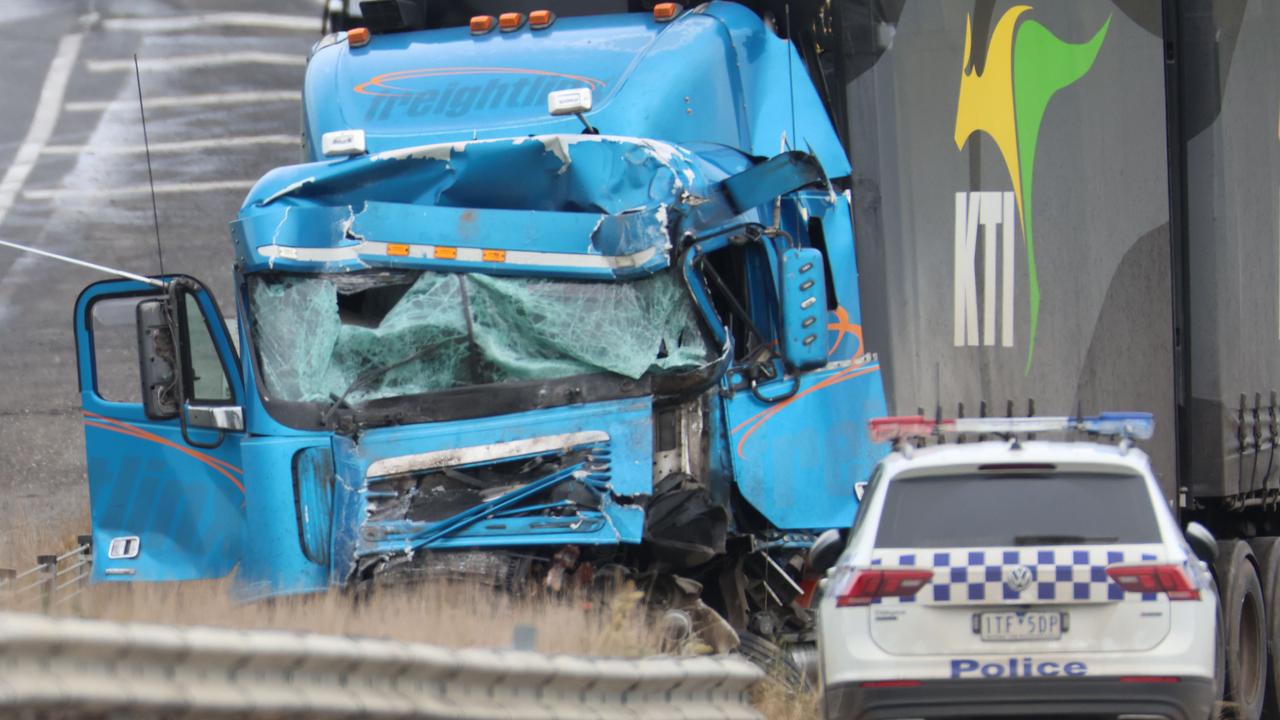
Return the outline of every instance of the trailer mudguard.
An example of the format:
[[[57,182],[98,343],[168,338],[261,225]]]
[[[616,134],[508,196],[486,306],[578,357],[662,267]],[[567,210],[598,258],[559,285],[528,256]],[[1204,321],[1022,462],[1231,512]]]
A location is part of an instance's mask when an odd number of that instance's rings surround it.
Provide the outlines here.
[[[184,580],[216,578],[228,574],[239,560],[244,521],[244,479],[240,454],[241,432],[188,428],[187,437],[206,448],[192,445],[184,437],[178,418],[160,419],[149,417],[142,404],[136,314],[139,302],[165,297],[164,291],[139,282],[115,280],[90,285],[78,299],[75,318],[79,382],[84,418],[86,454],[92,518],[95,581]],[[213,298],[202,288],[183,299],[183,332],[194,391],[203,405],[240,406],[244,396],[235,350]]]

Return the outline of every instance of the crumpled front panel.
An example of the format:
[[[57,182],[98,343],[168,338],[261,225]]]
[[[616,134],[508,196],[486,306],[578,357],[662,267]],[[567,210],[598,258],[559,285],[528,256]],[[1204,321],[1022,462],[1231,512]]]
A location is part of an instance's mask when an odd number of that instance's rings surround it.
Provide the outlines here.
[[[256,342],[269,395],[278,399],[323,403],[343,394],[362,375],[370,378],[347,397],[353,402],[424,393],[456,387],[554,379],[606,371],[635,379],[649,372],[686,371],[704,365],[710,356],[688,292],[673,275],[665,274],[627,283],[562,281],[539,278],[502,278],[476,274],[385,272],[341,277],[293,276],[256,277],[250,286]],[[376,378],[377,369],[398,366]]]

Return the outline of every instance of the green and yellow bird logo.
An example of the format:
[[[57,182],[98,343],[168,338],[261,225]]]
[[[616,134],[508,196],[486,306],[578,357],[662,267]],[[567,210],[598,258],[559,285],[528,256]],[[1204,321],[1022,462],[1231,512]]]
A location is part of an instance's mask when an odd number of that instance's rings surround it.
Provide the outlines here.
[[[1078,81],[1092,68],[1110,26],[1110,17],[1089,41],[1079,44],[1064,42],[1036,20],[1022,18],[1032,7],[1018,4],[1003,14],[991,35],[983,71],[977,72],[972,59],[973,25],[971,16],[967,19],[964,56],[955,129],[955,144],[961,151],[974,133],[983,132],[990,136],[1000,151],[1011,178],[1026,247],[1030,304],[1030,341],[1026,364],[1028,374],[1033,360],[1040,302],[1040,293],[1034,254],[1033,211],[1033,192],[1036,149],[1042,121],[1050,101],[1056,93]]]

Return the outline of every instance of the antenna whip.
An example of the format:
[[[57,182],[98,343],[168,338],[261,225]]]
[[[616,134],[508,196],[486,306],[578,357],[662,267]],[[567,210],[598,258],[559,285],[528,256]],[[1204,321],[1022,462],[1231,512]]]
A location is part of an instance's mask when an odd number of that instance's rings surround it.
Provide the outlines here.
[[[7,241],[0,240],[0,245],[46,257],[56,260],[80,266],[132,280],[144,283],[157,288],[168,288],[168,282],[109,267],[65,256]]]
[[[163,255],[158,218],[158,209],[155,190],[152,166],[143,100],[143,95],[137,53],[133,55],[143,136],[151,199],[153,210],[153,222],[159,266],[159,274],[164,275]]]

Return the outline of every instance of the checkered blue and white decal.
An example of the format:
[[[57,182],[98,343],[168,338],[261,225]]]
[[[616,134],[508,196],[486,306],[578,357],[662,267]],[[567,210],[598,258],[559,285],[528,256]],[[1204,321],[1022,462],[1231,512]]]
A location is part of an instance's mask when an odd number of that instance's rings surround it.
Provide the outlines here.
[[[875,550],[872,566],[932,568],[933,580],[914,597],[880,599],[874,604],[1047,604],[1105,602],[1153,602],[1161,598],[1156,594],[1126,593],[1106,575],[1108,565],[1160,562],[1165,554],[1161,545],[1134,546],[1082,546],[925,550]],[[1025,579],[1025,573],[1017,568],[1030,570],[1030,582],[1017,590],[1018,582],[1008,582],[1012,571]]]

